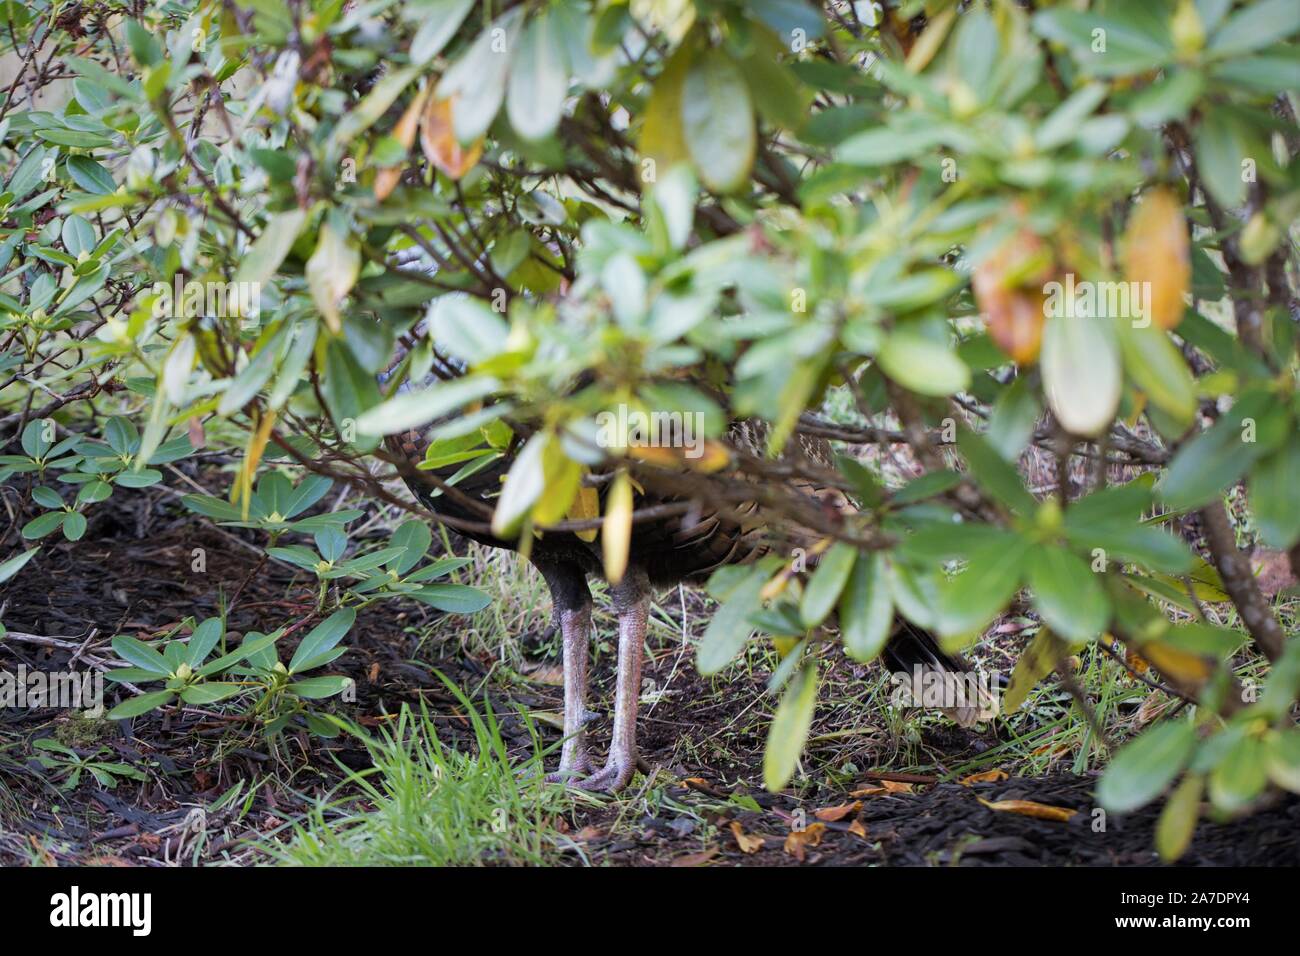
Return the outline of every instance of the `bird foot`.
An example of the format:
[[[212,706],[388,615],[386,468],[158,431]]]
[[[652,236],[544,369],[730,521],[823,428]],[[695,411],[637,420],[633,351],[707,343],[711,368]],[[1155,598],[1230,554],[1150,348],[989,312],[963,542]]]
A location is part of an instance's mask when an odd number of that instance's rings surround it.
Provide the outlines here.
[[[592,774],[594,767],[589,755],[585,752],[581,752],[573,757],[567,766],[562,765],[557,771],[545,775],[544,780],[549,783],[557,783],[574,784],[586,776]]]
[[[576,783],[591,773],[591,761],[582,756],[581,760],[575,761],[572,766],[562,767],[552,773],[546,774],[546,783]]]
[[[629,782],[635,770],[635,760],[631,758],[618,758],[612,754],[605,766],[600,770],[576,783],[577,788],[593,792],[612,793],[625,787]]]

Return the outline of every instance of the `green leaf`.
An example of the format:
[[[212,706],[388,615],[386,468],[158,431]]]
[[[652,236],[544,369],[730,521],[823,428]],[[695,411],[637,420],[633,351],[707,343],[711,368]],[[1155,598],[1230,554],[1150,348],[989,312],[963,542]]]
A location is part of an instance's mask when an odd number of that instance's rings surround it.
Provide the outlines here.
[[[1163,792],[1187,764],[1196,745],[1196,734],[1193,725],[1183,719],[1152,726],[1118,752],[1104,773],[1096,791],[1099,802],[1110,812],[1127,813],[1142,807]]]
[[[434,583],[426,586],[417,591],[409,592],[408,596],[447,613],[466,615],[476,613],[488,605],[491,600],[490,595],[476,588],[464,585],[449,583]]]
[[[198,668],[202,662],[217,645],[224,634],[224,620],[219,617],[212,617],[205,620],[196,627],[188,642],[185,661],[192,668]]]
[[[1063,427],[1079,437],[1100,435],[1110,424],[1118,407],[1122,391],[1121,361],[1110,322],[1094,316],[1066,316],[1057,314],[1048,319],[1045,325],[1040,359],[1044,386],[1049,405]]]
[[[1221,759],[1209,774],[1209,792],[1212,804],[1216,809],[1226,812],[1234,812],[1248,806],[1264,790],[1268,780],[1264,743],[1258,736],[1246,735]]]
[[[52,511],[43,514],[27,523],[22,530],[22,536],[28,540],[37,539],[49,534],[62,526],[66,512],[62,511]]]
[[[769,569],[757,567],[750,570],[748,576],[730,591],[721,607],[715,612],[698,646],[696,664],[700,674],[707,677],[720,671],[742,650],[753,629],[748,617],[760,606],[760,594],[770,574]]]
[[[842,636],[848,656],[865,664],[879,655],[893,630],[893,602],[888,582],[886,564],[882,554],[859,555],[840,601],[839,616]]]
[[[291,674],[296,673],[312,660],[331,650],[347,633],[355,621],[356,611],[352,608],[345,608],[335,612],[315,627],[300,643],[291,660],[288,669]]]
[[[1185,428],[1192,423],[1197,409],[1196,384],[1184,358],[1165,332],[1153,325],[1140,328],[1124,325],[1120,329],[1120,342],[1126,371],[1132,382],[1145,393],[1153,405],[1171,417],[1179,427]]]
[[[1241,162],[1248,156],[1249,151],[1242,138],[1236,121],[1225,106],[1207,110],[1194,140],[1197,169],[1204,184],[1215,200],[1225,207],[1236,208],[1244,203],[1246,195],[1246,183]]]
[[[315,677],[293,682],[288,685],[288,690],[300,697],[310,699],[322,699],[337,695],[342,692],[352,684],[352,679],[348,677],[339,675]]]
[[[158,651],[136,639],[125,635],[120,635],[113,638],[111,645],[120,658],[145,670],[162,677],[168,676],[173,669]]]
[[[1293,433],[1283,447],[1260,460],[1251,473],[1249,481],[1249,500],[1262,540],[1271,547],[1288,551],[1300,538],[1300,509],[1295,501],[1297,476],[1300,476],[1300,435]]]
[[[217,702],[236,695],[248,688],[236,683],[212,682],[205,682],[187,687],[180,694],[182,700],[189,704],[201,706]]]
[[[511,65],[507,103],[507,114],[514,129],[526,140],[535,141],[549,136],[559,123],[568,86],[569,71],[562,39],[558,33],[555,18],[544,10],[533,17],[521,36]]]
[[[1033,549],[1028,562],[1028,582],[1033,594],[1033,603],[1045,623],[1070,641],[1082,642],[1095,638],[1108,623],[1110,614],[1110,602],[1103,587],[1086,562],[1065,548],[1043,545]]]
[[[40,550],[40,547],[36,547],[14,556],[0,563],[0,584],[15,576]]]
[[[982,436],[974,432],[963,430],[958,434],[957,446],[969,465],[972,476],[981,487],[1007,508],[1024,515],[1032,514],[1037,509],[1037,503],[1024,486],[1019,474],[1012,464],[1000,456]]]
[[[376,122],[386,111],[411,82],[424,71],[422,65],[414,64],[403,68],[392,70],[376,83],[360,102],[344,115],[333,131],[332,139],[335,146],[345,146]]]
[[[877,358],[881,368],[890,378],[912,391],[922,395],[944,397],[967,388],[970,383],[970,370],[949,346],[908,330],[899,330],[890,334],[879,351]]]
[[[390,538],[390,547],[406,549],[403,553],[389,560],[389,568],[400,575],[405,575],[423,559],[432,543],[432,535],[427,525],[418,519],[410,519],[399,526]]]
[[[1211,38],[1207,48],[1209,54],[1222,57],[1233,56],[1252,51],[1283,40],[1300,30],[1300,16],[1297,12],[1294,0],[1260,0],[1245,5],[1228,20]]]
[[[537,432],[525,443],[508,472],[492,518],[492,531],[499,537],[505,538],[513,534],[531,510],[545,488],[543,457],[551,437],[549,432]]]
[[[792,777],[812,724],[817,696],[817,670],[815,662],[808,662],[788,685],[774,714],[764,754],[764,785],[772,793],[784,788]]]
[[[1261,389],[1244,394],[1215,425],[1183,446],[1175,455],[1156,487],[1157,492],[1170,508],[1178,510],[1200,507],[1224,492],[1248,470],[1253,462],[1276,446],[1289,427],[1289,419],[1269,392]]]
[[[248,282],[262,285],[274,275],[292,247],[306,220],[307,211],[294,207],[289,210],[272,215],[262,233],[243,257],[235,277],[236,282]]]
[[[413,65],[423,65],[439,54],[456,33],[473,4],[473,0],[426,0],[417,7],[421,24],[411,43],[410,56]]]
[[[981,546],[970,553],[967,569],[940,589],[937,629],[944,637],[964,636],[983,629],[1009,602],[1019,587],[1024,570],[1027,546],[1023,540],[1016,538],[1006,543],[996,542]]]
[[[436,301],[429,311],[430,337],[438,347],[449,351],[472,366],[494,357],[504,349],[509,330],[503,318],[479,300],[460,295],[448,295]]]
[[[715,193],[735,192],[748,183],[756,152],[756,132],[750,94],[742,72],[721,50],[712,49],[691,64],[684,81],[681,98],[681,123],[686,144],[700,181]]]
[[[1273,783],[1293,793],[1300,793],[1300,729],[1293,727],[1286,729],[1272,731],[1266,741],[1265,759],[1268,775]]]
[[[837,603],[852,571],[857,555],[857,547],[845,542],[836,542],[822,559],[808,583],[801,602],[800,613],[804,629],[811,629],[821,624]]]
[[[513,8],[496,19],[489,28],[483,30],[466,52],[444,74],[436,90],[437,99],[454,98],[453,128],[456,138],[462,143],[473,142],[485,134],[500,108],[506,92],[507,72],[515,55],[524,11],[523,6]]]
[[[165,690],[138,695],[123,702],[114,708],[105,716],[109,719],[125,719],[138,716],[169,703],[177,696],[174,691]]]

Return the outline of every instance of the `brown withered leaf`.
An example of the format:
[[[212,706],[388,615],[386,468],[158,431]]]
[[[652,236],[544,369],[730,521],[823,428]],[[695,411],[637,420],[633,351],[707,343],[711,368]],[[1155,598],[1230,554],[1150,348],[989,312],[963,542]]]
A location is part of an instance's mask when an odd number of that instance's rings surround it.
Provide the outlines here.
[[[740,850],[746,854],[752,854],[763,848],[766,839],[761,835],[745,833],[739,821],[732,821],[729,827]]]
[[[813,815],[819,820],[826,822],[836,822],[861,809],[862,805],[861,801],[853,801],[853,802],[815,810]]]
[[[868,834],[866,828],[860,820],[854,820],[849,826],[848,831],[864,840],[868,840]]]
[[[794,857],[799,863],[804,861],[808,847],[815,847],[819,845],[826,828],[824,823],[819,822],[810,825],[802,831],[793,831],[786,837],[783,847],[785,853]]]
[[[1045,820],[1064,822],[1072,818],[1079,811],[1071,809],[1047,805],[1025,800],[1017,800],[987,801],[981,798],[976,798],[985,806],[997,812],[1007,812]]]
[[[1172,191],[1158,186],[1147,194],[1132,213],[1125,233],[1124,260],[1126,279],[1131,282],[1150,283],[1139,288],[1150,289],[1149,307],[1151,323],[1164,330],[1174,329],[1181,321],[1186,307],[1185,297],[1190,288],[1191,276],[1190,250],[1187,225],[1182,206]]]
[[[977,783],[996,782],[1008,779],[1009,775],[1006,771],[997,768],[977,773],[976,773],[960,779],[959,782],[962,786],[970,786]]]
[[[910,782],[887,780],[882,780],[881,784],[889,793],[914,793],[914,784]]]
[[[695,853],[687,854],[673,859],[670,864],[671,867],[694,867],[703,865],[711,861],[718,853],[718,849],[709,849],[704,851]]]
[[[990,337],[1001,350],[1019,364],[1030,364],[1036,360],[1041,347],[1045,319],[1043,286],[1051,276],[1051,253],[1042,239],[1028,229],[1019,229],[976,267],[972,276],[972,287],[977,304],[985,319]]]
[[[536,663],[526,663],[521,669],[523,675],[531,682],[551,686],[562,686],[564,682],[563,668],[557,665]]]
[[[453,127],[453,99],[440,100],[431,95],[426,102],[420,134],[421,147],[425,155],[436,168],[452,179],[459,179],[477,163],[482,153],[483,140],[479,140],[467,148],[462,146],[456,139]]]

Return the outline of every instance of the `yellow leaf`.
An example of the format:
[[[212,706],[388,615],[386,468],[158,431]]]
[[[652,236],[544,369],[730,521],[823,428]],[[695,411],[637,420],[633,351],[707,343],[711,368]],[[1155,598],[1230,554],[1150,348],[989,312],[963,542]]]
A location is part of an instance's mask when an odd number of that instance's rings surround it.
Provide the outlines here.
[[[1142,644],[1142,653],[1148,661],[1162,673],[1184,685],[1198,685],[1208,680],[1212,672],[1212,664],[1200,656],[1181,649],[1155,641],[1148,641]]]
[[[581,467],[564,453],[560,441],[549,442],[543,453],[544,488],[533,510],[533,518],[536,525],[543,528],[564,518],[569,511],[578,491],[581,478]]]
[[[606,578],[612,585],[620,582],[627,568],[632,529],[633,494],[629,475],[624,471],[619,471],[615,477],[607,496],[606,511],[602,527],[602,551]]]
[[[1155,841],[1156,849],[1165,862],[1174,862],[1185,852],[1194,834],[1199,815],[1203,784],[1203,776],[1189,773],[1172,793],[1166,803],[1157,822]]]
[[[339,304],[351,289],[359,275],[360,265],[360,253],[347,234],[338,230],[326,219],[320,229],[316,248],[305,267],[305,275],[310,293],[331,332],[338,334],[341,330]]]
[[[1186,308],[1185,297],[1190,288],[1191,276],[1190,248],[1186,221],[1181,203],[1169,188],[1157,187],[1149,192],[1131,214],[1125,235],[1124,252],[1125,273],[1128,281],[1142,283],[1139,288],[1150,291],[1147,316],[1156,327],[1165,330],[1173,329],[1181,322]]]
[[[1040,631],[1018,659],[1002,702],[1003,713],[1011,713],[1018,709],[1034,686],[1045,676],[1054,669],[1064,654],[1064,644],[1046,629]]]
[[[690,161],[682,125],[682,87],[693,56],[693,49],[684,44],[670,57],[655,83],[646,108],[637,147],[644,158],[654,164],[650,171],[655,181],[675,163]]]
[[[244,521],[248,517],[251,500],[253,479],[267,443],[276,418],[275,411],[263,412],[256,431],[251,436],[237,481],[232,492],[232,503],[241,505]]]
[[[992,810],[999,812],[1007,812],[1027,816],[1038,819],[1065,822],[1072,818],[1078,811],[1066,808],[1052,806],[1024,800],[1007,800],[992,802],[977,798],[985,806]]]
[[[599,496],[595,488],[580,486],[570,506],[566,517],[571,520],[591,520],[599,517]],[[592,542],[597,538],[598,528],[593,528],[573,532],[583,541]]]

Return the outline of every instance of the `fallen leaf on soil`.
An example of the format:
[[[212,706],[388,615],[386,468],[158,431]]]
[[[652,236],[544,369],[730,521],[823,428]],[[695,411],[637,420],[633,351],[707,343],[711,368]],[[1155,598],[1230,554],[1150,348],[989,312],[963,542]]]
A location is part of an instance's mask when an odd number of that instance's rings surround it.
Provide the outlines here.
[[[739,848],[745,854],[755,853],[764,846],[765,840],[763,836],[755,834],[746,834],[738,821],[732,821],[729,826]]]
[[[818,846],[826,829],[825,824],[819,822],[810,825],[802,831],[793,831],[787,837],[783,845],[784,852],[795,857],[796,861],[803,862],[805,858],[807,848]]]
[[[371,666],[368,673],[368,681],[375,684],[378,680],[380,672],[380,666],[378,662],[374,662]]]
[[[1040,819],[1064,822],[1072,818],[1079,811],[1066,808],[1052,806],[1024,800],[1006,800],[992,802],[977,798],[984,805],[990,809],[999,812],[1008,812]]]
[[[562,686],[564,681],[562,667],[554,665],[536,664],[525,664],[522,669],[524,677],[531,682],[552,686]]]
[[[589,825],[584,827],[572,837],[577,842],[588,842],[602,838],[605,834],[597,826]]]
[[[878,783],[849,792],[849,796],[854,798],[888,793],[913,793],[913,783],[886,780],[882,780]]]
[[[560,713],[545,711],[533,711],[528,714],[532,719],[556,728],[563,729],[563,717]]]
[[[700,852],[689,854],[676,858],[671,861],[670,866],[675,867],[690,867],[699,866],[709,862],[719,853],[715,848]]]
[[[860,820],[855,820],[849,826],[848,831],[864,840],[868,839],[867,830]]]
[[[969,786],[973,784],[991,782],[996,782],[1008,779],[1009,775],[1006,771],[999,769],[990,770],[973,774],[961,779],[959,782],[962,786]]]
[[[836,822],[862,808],[861,800],[836,806],[819,809],[814,812],[814,816],[819,820],[826,822]]]

